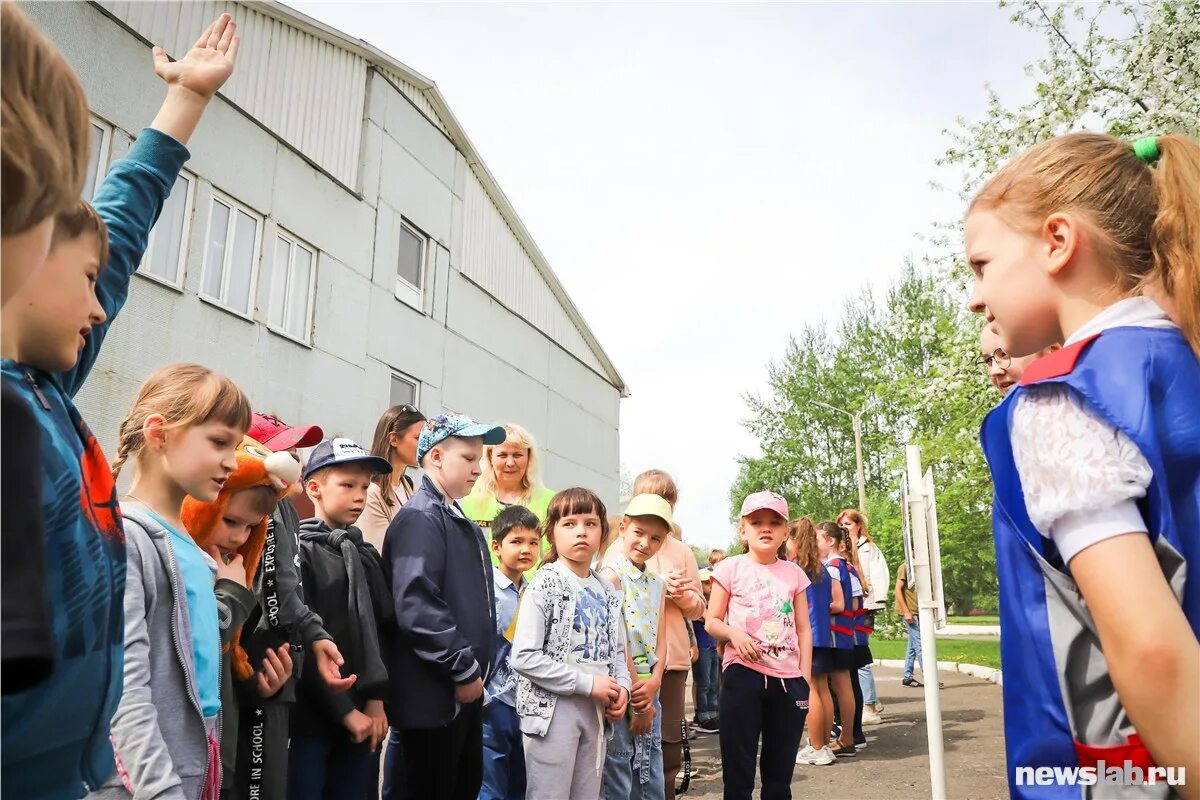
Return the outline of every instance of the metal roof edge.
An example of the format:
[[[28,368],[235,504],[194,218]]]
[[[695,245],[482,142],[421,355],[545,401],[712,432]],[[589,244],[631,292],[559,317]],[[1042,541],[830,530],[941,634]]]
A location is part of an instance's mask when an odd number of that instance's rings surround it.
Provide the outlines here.
[[[331,42],[359,55],[376,66],[387,66],[419,88],[447,129],[451,138],[461,151],[518,240],[526,250],[541,275],[607,373],[622,397],[630,396],[627,385],[564,287],[454,114],[435,82],[364,40],[354,38],[276,0],[259,0],[253,4],[255,9]]]

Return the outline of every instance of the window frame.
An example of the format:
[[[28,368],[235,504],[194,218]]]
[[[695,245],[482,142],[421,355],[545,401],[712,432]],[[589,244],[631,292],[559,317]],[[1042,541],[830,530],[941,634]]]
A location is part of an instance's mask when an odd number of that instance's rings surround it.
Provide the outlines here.
[[[177,280],[173,282],[147,270],[153,251],[158,223],[163,219],[161,215],[148,235],[148,242],[141,261],[135,273],[142,277],[181,292],[185,291],[186,267],[190,246],[190,238],[195,206],[198,176],[187,170],[182,169],[176,179],[182,177],[190,182],[184,199],[185,207],[181,236],[179,262],[177,266]],[[207,258],[207,247],[204,257]]]
[[[256,296],[261,259],[262,242],[266,220],[265,216],[212,186],[209,202],[208,217],[204,243],[204,253],[197,295],[202,300],[240,318],[253,322],[257,306]],[[227,231],[225,252],[227,257],[231,254],[233,241],[236,233],[236,212],[241,211],[257,221],[252,255],[250,283],[248,290],[248,298],[249,308],[244,312],[228,306],[228,276],[225,269],[225,262],[221,266],[221,297],[212,297],[204,292],[204,282],[209,266],[209,247],[212,228],[214,206],[218,202],[230,208],[230,223]]]
[[[270,297],[267,298],[266,326],[271,332],[307,347],[312,347],[313,316],[315,309],[315,295],[317,271],[320,252],[317,248],[276,223],[274,238],[287,240],[291,246],[289,263],[286,271],[287,283],[284,294],[282,316],[284,326],[277,326],[271,323],[272,311]],[[312,254],[305,319],[306,321],[304,337],[300,338],[286,330],[289,302],[289,292],[292,285],[291,277],[296,247],[300,247]],[[271,280],[275,280],[276,274],[275,254],[273,250],[271,268]]]
[[[420,381],[406,374],[394,369],[390,369],[389,392],[389,407],[397,405],[392,393],[392,388],[396,380],[413,386],[413,399],[408,404],[420,409],[421,382]]]
[[[402,215],[400,221],[400,227],[415,236],[421,243],[418,273],[421,283],[418,287],[399,274],[399,252],[397,252],[397,262],[394,277],[394,296],[400,301],[419,311],[423,311],[424,289],[428,268],[429,254],[431,250],[431,238],[417,226]]]
[[[101,131],[101,141],[97,155],[97,165],[93,176],[93,190],[90,196],[85,196],[81,198],[91,203],[106,174],[111,161],[112,142],[115,130],[114,126],[101,118],[89,112],[89,147],[91,126],[98,127]]]

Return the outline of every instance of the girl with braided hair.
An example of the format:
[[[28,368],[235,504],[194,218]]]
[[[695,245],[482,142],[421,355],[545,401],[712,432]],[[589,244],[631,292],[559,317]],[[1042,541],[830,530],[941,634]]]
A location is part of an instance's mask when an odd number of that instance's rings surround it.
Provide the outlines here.
[[[251,423],[251,408],[243,392],[229,379],[195,364],[172,364],[158,370],[144,382],[120,428],[118,450],[113,466],[114,477],[131,461],[134,468],[132,486],[121,502],[127,557],[123,693],[112,721],[112,739],[119,769],[95,795],[109,797],[174,794],[194,800],[215,800],[220,790],[219,726],[221,653],[220,624],[215,588],[247,611],[254,604],[241,554],[226,558],[203,551],[188,533],[180,514],[186,498],[212,504],[237,466],[236,451]]]

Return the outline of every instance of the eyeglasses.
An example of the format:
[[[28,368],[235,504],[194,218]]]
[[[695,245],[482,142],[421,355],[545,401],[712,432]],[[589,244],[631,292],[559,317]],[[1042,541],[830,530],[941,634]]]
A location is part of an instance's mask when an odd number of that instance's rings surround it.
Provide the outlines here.
[[[408,404],[405,404],[398,406],[398,412],[402,414],[420,414],[421,412],[415,406]]]
[[[990,370],[994,364],[1003,370],[1007,370],[1011,363],[1011,358],[1002,348],[996,348],[991,354],[982,356],[978,361],[985,369]]]

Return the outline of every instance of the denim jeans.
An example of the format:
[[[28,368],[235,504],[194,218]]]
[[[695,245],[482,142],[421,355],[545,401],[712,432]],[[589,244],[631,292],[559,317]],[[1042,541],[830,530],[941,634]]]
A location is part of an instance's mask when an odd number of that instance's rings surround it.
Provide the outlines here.
[[[295,737],[290,739],[289,751],[288,800],[334,800],[338,798],[363,798],[367,793],[371,778],[371,753],[367,742],[355,744],[345,738]]]
[[[607,747],[600,800],[662,800],[665,795],[665,778],[664,774],[661,732],[661,703],[656,696],[654,703],[655,714],[651,733],[633,737],[630,731],[630,712],[613,726],[613,735]]]
[[[721,666],[716,648],[706,648],[700,650],[699,659],[692,665],[693,679],[697,686],[696,718],[698,722],[702,722],[715,719],[719,716],[718,693]]]
[[[526,793],[525,764],[519,718],[514,708],[502,702],[494,700],[483,708],[483,783],[479,796],[480,800],[524,800]]]
[[[863,703],[869,705],[874,705],[877,701],[877,692],[871,664],[858,669],[859,679],[863,695]]]
[[[914,663],[920,664],[921,654],[921,647],[919,626],[918,621],[915,615],[911,623],[906,621],[908,632],[908,645],[905,662],[905,666],[903,675],[904,679],[912,679],[914,676]]]

